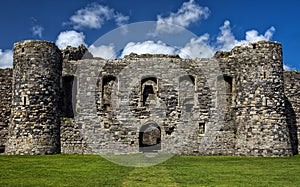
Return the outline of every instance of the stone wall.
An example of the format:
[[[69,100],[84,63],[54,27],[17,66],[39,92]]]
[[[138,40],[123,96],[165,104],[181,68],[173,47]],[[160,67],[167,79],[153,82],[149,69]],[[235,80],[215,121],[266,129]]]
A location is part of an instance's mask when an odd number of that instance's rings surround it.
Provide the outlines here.
[[[11,104],[12,84],[12,69],[8,68],[6,69],[0,69],[0,153],[4,153],[5,149],[5,144],[7,140],[8,131],[10,115],[11,113]]]
[[[93,153],[139,152],[142,138],[147,126],[159,129],[161,133],[159,140],[161,149],[170,153],[190,155],[232,155],[234,151],[234,127],[224,121],[226,110],[230,107],[232,102],[226,100],[231,89],[226,90],[226,82],[223,77],[223,73],[214,59],[200,59],[196,60],[181,59],[175,56],[159,55],[136,55],[132,54],[122,59],[106,61],[102,60],[82,60],[78,62],[76,78],[79,83],[78,88],[76,107],[77,113],[76,122],[82,129],[81,133]],[[145,98],[145,90],[148,88],[152,89]]]
[[[167,152],[182,155],[221,155],[286,156],[298,153],[299,145],[300,87],[298,83],[300,79],[299,72],[283,72],[281,43],[264,41],[236,47],[231,52],[218,52],[211,59],[182,59],[175,55],[143,55],[131,54],[120,59],[108,60],[93,58],[84,46],[76,48],[69,47],[61,52],[53,43],[42,41],[23,41],[15,45],[13,83],[11,83],[11,70],[1,70],[0,94],[5,95],[1,99],[2,111],[0,125],[0,147],[4,145],[6,128],[9,122],[10,108],[12,108],[11,121],[6,149],[6,154],[39,154],[62,153],[66,154],[133,153],[142,151]]]
[[[286,97],[285,99],[285,103],[287,119],[287,124],[289,128],[289,131],[291,139],[293,151],[294,154],[299,154],[300,144],[299,140],[300,136],[300,72],[296,71],[285,71],[284,74],[284,80],[285,92],[284,92]]]
[[[76,124],[74,118],[68,118],[64,117],[62,118],[61,119],[60,135],[61,145],[61,153],[64,154],[81,154],[85,153],[90,152],[88,147],[81,133],[81,127],[78,126],[78,124]]]

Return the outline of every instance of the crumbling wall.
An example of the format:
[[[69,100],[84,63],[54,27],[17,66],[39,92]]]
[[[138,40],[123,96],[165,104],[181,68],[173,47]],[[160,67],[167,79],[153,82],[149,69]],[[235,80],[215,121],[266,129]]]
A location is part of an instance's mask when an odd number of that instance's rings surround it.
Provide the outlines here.
[[[9,121],[11,113],[11,107],[12,87],[12,69],[8,68],[6,69],[0,69],[0,153],[3,153],[5,150],[5,145],[7,138],[8,133]]]

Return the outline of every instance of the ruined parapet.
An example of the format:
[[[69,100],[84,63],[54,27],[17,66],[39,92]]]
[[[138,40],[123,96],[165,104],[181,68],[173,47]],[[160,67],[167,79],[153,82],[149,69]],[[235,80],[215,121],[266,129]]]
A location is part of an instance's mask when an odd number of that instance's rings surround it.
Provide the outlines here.
[[[300,136],[300,72],[296,71],[285,71],[284,74],[284,82],[285,104],[287,120],[287,124],[289,129],[289,134],[290,134],[293,152],[293,154],[299,154],[300,144],[299,140]]]
[[[282,45],[276,42],[261,41],[256,43],[244,45],[236,47],[231,51],[236,61],[238,70],[236,80],[236,103],[237,111],[236,115],[237,131],[237,136],[236,155],[242,155],[265,156],[286,156],[292,154],[290,141],[287,126],[285,114],[284,84],[283,80]]]
[[[22,41],[14,45],[14,53],[13,68],[14,66],[13,79],[12,112],[11,125],[9,129],[9,140],[8,138],[6,153],[9,154],[52,154],[60,152],[60,114],[61,90],[60,86],[62,67],[62,59],[61,52],[53,42],[27,40],[29,41]]]
[[[3,153],[5,150],[5,145],[8,133],[9,121],[10,116],[11,112],[11,104],[12,84],[12,70],[11,68],[8,68],[4,69],[0,69],[0,153]]]
[[[88,59],[93,58],[92,54],[90,53],[86,47],[82,44],[77,47],[67,46],[66,49],[62,50],[62,54],[63,58],[64,61],[68,61],[75,60],[75,61],[83,59]]]

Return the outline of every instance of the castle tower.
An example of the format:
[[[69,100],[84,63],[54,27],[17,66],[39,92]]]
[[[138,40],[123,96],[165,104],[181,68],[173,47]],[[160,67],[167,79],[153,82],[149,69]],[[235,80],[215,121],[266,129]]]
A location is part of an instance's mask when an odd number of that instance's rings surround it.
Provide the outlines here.
[[[54,43],[43,41],[28,40],[19,42],[14,45],[13,74],[12,114],[11,119],[11,125],[9,129],[9,138],[7,144],[6,154],[52,154],[60,152],[60,105],[61,97],[60,90],[62,66],[62,61],[61,52]]]
[[[282,45],[276,42],[262,41],[256,43],[235,47],[232,51],[238,69],[236,83],[236,107],[237,139],[236,150],[238,155],[271,156],[286,156],[292,154],[285,113],[284,90],[282,54]]]

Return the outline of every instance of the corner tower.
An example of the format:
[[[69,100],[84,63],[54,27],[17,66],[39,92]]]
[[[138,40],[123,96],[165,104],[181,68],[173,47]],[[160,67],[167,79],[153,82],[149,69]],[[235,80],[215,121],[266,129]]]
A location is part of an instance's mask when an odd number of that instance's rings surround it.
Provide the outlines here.
[[[232,51],[238,70],[236,84],[236,107],[237,138],[236,150],[238,155],[269,156],[287,156],[292,154],[289,134],[286,121],[285,110],[284,88],[283,73],[282,50],[281,44],[276,42],[263,41],[255,43],[235,47]]]
[[[60,109],[61,93],[60,89],[62,69],[62,59],[61,52],[54,43],[43,41],[28,40],[19,42],[14,45],[13,74],[13,83],[12,106],[11,125],[9,129],[9,138],[7,144],[6,154],[52,154],[60,152]]]

